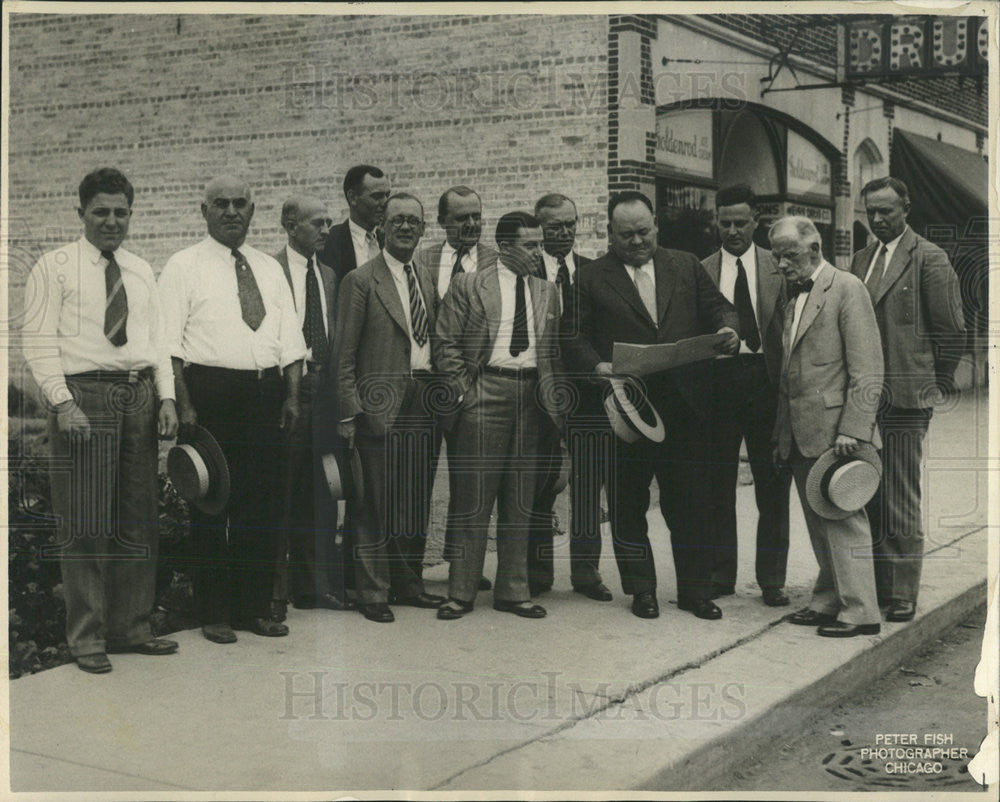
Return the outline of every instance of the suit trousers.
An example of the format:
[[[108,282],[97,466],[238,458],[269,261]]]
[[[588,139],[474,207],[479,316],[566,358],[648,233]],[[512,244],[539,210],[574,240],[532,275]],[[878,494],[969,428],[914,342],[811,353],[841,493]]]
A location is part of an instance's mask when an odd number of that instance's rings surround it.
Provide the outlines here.
[[[769,379],[763,354],[741,355],[713,361],[713,394],[710,410],[710,424],[713,446],[712,512],[715,556],[712,577],[714,583],[730,590],[736,584],[738,562],[736,496],[739,465],[740,443],[745,440],[753,478],[757,511],[755,574],[759,587],[781,589],[785,584],[789,537],[789,501],[791,477],[788,472],[778,471],[773,463],[771,438],[774,429],[777,403],[777,389]]]
[[[612,433],[606,415],[600,407],[599,396],[594,392],[581,399],[592,402],[581,409],[581,413],[569,415],[566,426],[566,441],[571,467],[569,482],[570,499],[569,554],[572,587],[578,588],[602,582],[599,566],[601,550],[601,490],[607,477],[610,461]],[[561,467],[561,452],[558,430],[546,420],[542,422],[538,449],[545,461],[546,471],[539,479],[530,525],[528,568],[530,585],[550,588],[554,579],[553,520],[552,509],[556,499],[554,488]]]
[[[819,566],[819,570],[809,608],[819,613],[833,615],[841,622],[853,625],[880,624],[881,618],[876,596],[874,567],[871,557],[871,538],[867,514],[861,509],[840,520],[825,519],[813,511],[806,498],[806,478],[816,459],[805,457],[793,446],[789,461],[798,491],[812,546]]]
[[[653,553],[648,537],[647,513],[650,501],[650,482],[655,476],[659,490],[659,507],[670,532],[679,599],[695,601],[710,598],[713,555],[709,524],[704,521],[711,489],[710,436],[706,421],[689,408],[674,390],[658,385],[647,392],[650,398],[662,399],[659,409],[667,434],[662,444],[643,439],[632,444],[615,438],[612,475],[608,483],[608,499],[614,550],[624,593],[631,594],[656,590],[657,583]]]
[[[48,429],[52,505],[58,520],[58,544],[42,551],[42,558],[59,554],[67,616],[67,642],[74,657],[105,652],[106,648],[139,644],[153,637],[148,619],[154,602],[158,539],[157,422],[158,402],[149,370],[135,381],[67,377],[67,383],[79,408],[87,415],[92,430],[88,436],[68,435],[59,431],[55,412],[49,414]]]
[[[284,440],[280,428],[280,413],[285,386],[275,371],[260,379],[246,377],[248,372],[190,364],[185,370],[185,382],[200,425],[213,434],[224,454],[230,471],[231,490],[227,508],[217,515],[209,515],[191,505],[194,562],[193,574],[196,602],[204,624],[229,623],[239,627],[268,616],[274,576],[277,535],[272,497],[280,490],[279,479]]]
[[[879,603],[887,603],[893,600],[916,602],[918,596],[924,547],[921,514],[921,484],[922,444],[933,412],[931,408],[907,409],[883,405],[876,414],[883,446],[881,452],[883,474],[879,489],[866,507],[871,523],[872,543]]]
[[[528,530],[539,469],[538,442],[541,412],[535,397],[537,379],[512,377],[483,373],[467,392],[453,432],[454,449],[449,451],[449,470],[455,472],[456,494],[451,503],[454,548],[449,573],[449,596],[470,604],[475,600],[486,554],[490,519],[495,503],[498,511],[496,529],[498,564],[494,592],[495,601],[523,602],[530,599],[528,583]]]
[[[274,579],[274,598],[296,602],[318,598],[328,592],[343,600],[345,591],[343,544],[337,542],[338,506],[330,496],[320,456],[313,451],[313,424],[312,417],[314,397],[321,382],[319,373],[314,371],[304,375],[298,392],[302,415],[286,435],[281,467],[281,491],[277,496],[278,551]]]
[[[437,421],[424,402],[429,382],[422,379],[408,379],[399,413],[385,435],[376,437],[359,429],[355,438],[364,477],[364,497],[362,503],[354,505],[354,571],[358,597],[361,604],[388,603],[390,591],[398,597],[411,597],[424,592],[422,570],[434,477],[441,437]]]

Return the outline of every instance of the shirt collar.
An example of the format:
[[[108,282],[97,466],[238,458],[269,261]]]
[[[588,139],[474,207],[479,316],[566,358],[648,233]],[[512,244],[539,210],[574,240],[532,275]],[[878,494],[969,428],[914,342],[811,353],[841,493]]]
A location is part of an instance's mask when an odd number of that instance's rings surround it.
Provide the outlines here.
[[[303,256],[292,248],[290,245],[286,245],[286,256],[290,268],[293,266],[304,271],[307,267],[307,258]],[[315,256],[313,259],[313,263],[315,266]]]
[[[453,258],[457,251],[445,240],[442,250],[442,255],[448,257],[450,261],[454,262]],[[478,263],[477,258],[477,253],[478,243],[465,250],[467,255],[472,259],[474,263]]]
[[[348,222],[349,229],[351,233],[352,238],[358,241],[364,242],[367,238],[369,232],[354,221],[353,219],[349,217]]]
[[[551,268],[553,272],[558,269],[558,257],[551,254],[543,249],[542,252],[542,257],[546,266]],[[564,258],[568,268],[571,270],[575,268],[575,261],[572,249]]]
[[[818,266],[814,270],[809,277],[809,279],[815,282],[820,272],[826,264],[826,260],[822,260]]]
[[[654,262],[651,258],[641,266],[637,267],[629,265],[624,265],[631,273],[631,275],[634,275],[634,271],[641,270],[651,275],[655,276]]]
[[[91,264],[97,264],[102,257],[102,253],[90,241],[86,239],[86,236],[82,236],[80,242],[81,253],[88,259]]]
[[[901,239],[905,234],[909,227],[905,225],[903,231],[895,238],[884,245],[887,251],[893,251],[898,245]],[[876,252],[877,253],[879,249],[877,247]]]
[[[204,241],[208,247],[221,257],[228,260],[233,259],[232,251],[235,250],[208,235]],[[246,245],[245,241],[237,249],[246,256]]]
[[[737,255],[733,255],[724,248],[721,249],[723,261],[734,264],[738,258],[741,261],[745,268],[749,266],[755,266],[756,262],[755,257],[755,245],[752,241],[744,253]]]
[[[501,277],[503,277],[516,280],[518,275],[517,272],[508,267],[502,260],[498,260],[497,264],[500,269],[498,272]]]
[[[400,261],[390,254],[387,249],[383,249],[382,254],[385,261],[391,272],[400,277],[405,276],[404,263]],[[411,256],[410,264],[412,265],[412,258]]]

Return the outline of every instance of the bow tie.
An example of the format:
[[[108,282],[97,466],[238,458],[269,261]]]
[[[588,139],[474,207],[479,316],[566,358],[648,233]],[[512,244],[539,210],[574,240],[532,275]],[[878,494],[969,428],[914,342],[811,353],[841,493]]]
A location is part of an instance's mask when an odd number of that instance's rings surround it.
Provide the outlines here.
[[[810,292],[813,286],[813,279],[806,279],[801,281],[788,281],[787,288],[789,297],[793,298],[802,293],[806,293]]]

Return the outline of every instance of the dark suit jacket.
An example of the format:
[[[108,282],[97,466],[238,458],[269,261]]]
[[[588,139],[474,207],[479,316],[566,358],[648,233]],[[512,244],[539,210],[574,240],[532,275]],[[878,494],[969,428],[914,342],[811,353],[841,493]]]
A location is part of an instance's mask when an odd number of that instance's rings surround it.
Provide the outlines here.
[[[783,459],[789,456],[792,435],[803,457],[816,458],[832,446],[838,433],[880,446],[875,417],[883,374],[882,353],[876,338],[877,326],[867,289],[857,278],[825,263],[804,304],[795,338],[791,341],[792,299],[786,314],[787,337],[784,341],[784,354],[774,438]]]
[[[957,275],[943,250],[907,228],[895,250],[873,302],[882,340],[885,369],[885,387],[892,405],[903,408],[924,408],[932,406],[936,376],[952,378],[964,348],[964,322]],[[852,261],[851,272],[863,281],[879,244],[877,240],[855,254]]]
[[[431,244],[421,251],[420,258],[428,271],[435,289],[438,285],[442,250],[445,243],[444,241]],[[477,245],[477,271],[496,265],[498,257],[497,251],[480,241]]]
[[[782,353],[782,325],[785,300],[785,285],[783,277],[778,271],[770,251],[755,245],[757,297],[757,323],[761,333],[762,348],[769,377],[773,385],[777,386],[780,374]],[[702,261],[704,268],[717,287],[720,283],[722,255],[721,251],[717,251]]]
[[[340,284],[336,346],[336,389],[342,419],[354,417],[360,432],[380,436],[386,434],[399,412],[410,375],[410,340],[404,309],[385,258],[381,255],[347,274]],[[418,260],[413,260],[428,320],[428,333],[433,350],[435,334],[434,287]]]
[[[448,292],[442,301],[437,320],[437,335],[434,341],[434,361],[438,371],[444,375],[451,386],[451,394],[456,398],[463,397],[462,408],[475,402],[473,389],[478,376],[487,364],[495,343],[501,316],[501,302],[498,265],[467,274],[460,274],[453,279]],[[556,340],[559,324],[559,304],[554,284],[530,275],[527,279],[533,310],[540,401],[557,427],[563,427],[563,411],[558,407],[553,378],[558,374]]]
[[[572,334],[564,341],[563,354],[565,365],[572,372],[592,373],[598,362],[611,362],[614,342],[645,344],[668,343],[697,335],[713,333],[725,325],[739,332],[737,312],[719,291],[695,256],[687,252],[657,248],[653,256],[659,321],[654,322],[649,316],[634,284],[621,260],[612,252],[580,268],[575,276],[576,301],[564,318],[564,328]],[[695,363],[647,378],[647,384],[663,382],[679,394],[689,407],[703,416],[711,386],[704,363]],[[655,393],[650,396],[650,402],[659,407],[661,400]]]

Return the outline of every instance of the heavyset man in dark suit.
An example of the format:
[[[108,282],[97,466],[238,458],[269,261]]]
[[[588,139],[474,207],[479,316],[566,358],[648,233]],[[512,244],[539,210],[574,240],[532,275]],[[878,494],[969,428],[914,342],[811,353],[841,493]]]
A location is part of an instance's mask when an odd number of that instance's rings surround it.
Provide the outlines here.
[[[377,228],[383,219],[387,200],[390,195],[390,184],[388,178],[380,168],[370,165],[357,165],[347,171],[343,184],[343,190],[350,210],[348,218],[342,223],[331,228],[322,251],[320,261],[332,269],[339,280],[352,270],[378,255],[380,248]]]
[[[881,337],[885,368],[885,381],[877,419],[882,438],[883,476],[879,491],[869,504],[879,604],[887,607],[887,621],[909,621],[915,614],[923,555],[920,477],[923,439],[933,412],[934,397],[953,390],[953,376],[964,346],[964,323],[957,276],[944,252],[909,228],[905,220],[910,207],[908,188],[903,182],[891,177],[870,181],[862,190],[869,224],[877,241],[856,253],[850,269],[869,289]]]
[[[336,385],[339,399],[340,435],[358,448],[364,479],[364,498],[354,511],[354,563],[359,609],[370,621],[391,622],[395,619],[388,603],[428,608],[438,607],[444,598],[424,593],[422,567],[436,455],[440,444],[439,428],[427,402],[433,391],[431,349],[435,318],[434,290],[426,270],[412,258],[424,229],[423,209],[417,197],[399,192],[385,206],[385,250],[368,263],[348,273],[341,284],[338,309]]]
[[[284,608],[288,600],[298,609],[324,608],[338,610],[345,609],[343,560],[335,548],[336,507],[329,498],[322,471],[313,449],[313,402],[324,381],[323,375],[332,348],[336,322],[337,279],[332,269],[318,261],[317,255],[322,249],[332,223],[325,204],[320,199],[299,196],[287,199],[281,211],[281,224],[287,235],[287,244],[274,255],[290,287],[307,348],[299,397],[302,414],[286,433],[278,514],[278,547],[272,610],[275,620],[283,620]]]
[[[601,549],[600,493],[604,480],[604,468],[610,457],[610,428],[601,404],[600,385],[588,377],[573,382],[576,407],[568,416],[565,439],[572,463],[570,478],[570,541],[571,583],[574,590],[594,600],[610,602],[612,595],[603,584],[598,567]],[[535,204],[534,211],[543,231],[542,267],[541,276],[555,285],[559,298],[561,315],[573,301],[573,289],[578,269],[592,261],[573,251],[578,217],[576,206],[570,198],[555,192],[542,196]],[[551,470],[538,481],[530,529],[528,565],[531,595],[536,596],[550,589],[553,582],[553,508],[561,454],[560,433],[554,426],[542,425],[539,453],[550,457]]]
[[[501,251],[496,266],[455,276],[440,308],[435,345],[435,364],[446,378],[459,405],[449,450],[449,470],[455,473],[450,513],[454,546],[449,575],[449,600],[437,610],[439,619],[454,620],[472,611],[482,573],[490,518],[495,502],[498,508],[497,531],[498,566],[494,594],[494,609],[528,618],[542,618],[547,611],[531,602],[527,571],[528,523],[539,467],[539,428],[545,416],[558,428],[562,422],[543,388],[552,382],[560,310],[555,287],[537,276],[542,233],[537,220],[528,213],[510,212],[499,219],[495,238]]]
[[[704,518],[710,503],[710,441],[705,413],[711,393],[704,364],[694,364],[649,376],[646,380],[647,396],[662,418],[666,429],[665,442],[615,442],[612,476],[607,486],[613,541],[624,593],[633,595],[632,612],[639,617],[653,618],[659,615],[655,566],[646,530],[650,480],[656,475],[662,513],[670,529],[678,591],[678,607],[706,619],[721,619],[722,612],[711,600],[712,551]],[[737,313],[716,288],[695,255],[656,247],[657,230],[650,200],[640,192],[613,194],[608,207],[610,253],[579,270],[576,301],[565,324],[574,335],[565,343],[564,356],[569,370],[611,376],[614,342],[645,344],[666,343],[697,335],[716,332],[727,334],[719,352],[735,353],[739,345]]]
[[[810,606],[788,617],[791,623],[818,627],[817,634],[827,637],[849,637],[879,633],[880,621],[872,560],[867,556],[871,534],[864,508],[837,520],[819,516],[808,502],[806,488],[809,471],[821,455],[833,447],[837,456],[853,455],[864,441],[879,445],[874,416],[883,369],[874,312],[862,282],[824,261],[820,249],[820,236],[813,223],[805,217],[789,217],[778,220],[768,232],[773,255],[787,282],[788,301],[783,320],[783,356],[775,431],[775,462],[791,466],[819,569]]]
[[[781,343],[785,285],[769,251],[753,243],[758,217],[755,195],[748,185],[740,184],[720,189],[716,196],[716,223],[723,248],[702,261],[708,275],[737,310],[742,338],[738,354],[714,361],[711,424],[716,472],[712,485],[712,514],[715,530],[715,565],[712,576],[715,597],[734,594],[737,575],[737,532],[736,499],[740,444],[745,439],[753,477],[758,516],[756,535],[756,577],[765,605],[782,606],[789,604],[784,588],[789,544],[789,503],[790,475],[777,470],[772,459],[771,436],[773,432],[782,352]]]

